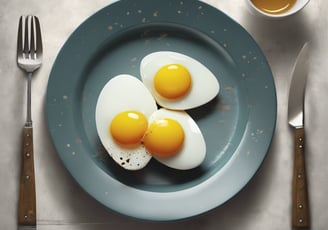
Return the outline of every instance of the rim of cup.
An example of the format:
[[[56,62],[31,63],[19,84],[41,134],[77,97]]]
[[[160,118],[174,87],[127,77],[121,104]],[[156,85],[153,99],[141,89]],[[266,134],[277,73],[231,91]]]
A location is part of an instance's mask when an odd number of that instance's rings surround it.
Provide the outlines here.
[[[288,10],[285,12],[278,14],[273,14],[267,13],[263,11],[258,8],[253,4],[252,0],[246,0],[246,1],[248,5],[251,10],[252,11],[257,14],[260,15],[270,18],[281,18],[289,16],[294,14],[298,12],[304,8],[309,2],[311,0],[296,0],[295,4]],[[276,0],[272,0],[274,1]]]

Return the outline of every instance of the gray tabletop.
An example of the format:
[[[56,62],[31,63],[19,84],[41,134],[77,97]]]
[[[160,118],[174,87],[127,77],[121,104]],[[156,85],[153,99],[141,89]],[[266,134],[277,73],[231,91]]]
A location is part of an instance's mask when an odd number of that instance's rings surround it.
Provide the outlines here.
[[[39,230],[124,229],[220,229],[291,229],[291,191],[293,144],[293,134],[287,123],[287,104],[289,82],[294,61],[302,45],[309,40],[312,44],[306,99],[306,119],[307,141],[306,154],[308,174],[312,229],[324,230],[328,223],[327,215],[328,201],[328,156],[327,152],[328,108],[328,45],[327,41],[328,29],[328,2],[324,0],[311,1],[301,13],[283,20],[267,20],[251,15],[242,0],[219,1],[211,0],[206,2],[220,9],[239,23],[253,36],[263,51],[272,69],[277,90],[278,112],[276,130],[271,148],[266,159],[258,172],[248,185],[235,197],[224,205],[204,215],[186,221],[165,223],[145,222],[128,218],[115,213],[104,207],[83,191],[65,169],[51,143],[45,122],[45,101],[46,87],[50,71],[57,54],[66,40],[78,25],[94,13],[112,2],[107,0],[79,1],[48,0],[44,1],[31,0],[27,1],[17,0],[5,1],[1,0],[0,15],[0,44],[1,48],[0,63],[1,82],[0,99],[1,111],[0,115],[1,137],[0,179],[1,183],[0,196],[0,228],[5,230],[15,229],[17,225],[17,212],[21,139],[22,126],[25,120],[25,108],[26,104],[25,93],[26,81],[24,73],[16,67],[16,42],[18,19],[20,15],[34,14],[41,18],[44,48],[44,59],[42,67],[35,75],[33,81],[33,111],[34,130],[37,203],[37,221]]]

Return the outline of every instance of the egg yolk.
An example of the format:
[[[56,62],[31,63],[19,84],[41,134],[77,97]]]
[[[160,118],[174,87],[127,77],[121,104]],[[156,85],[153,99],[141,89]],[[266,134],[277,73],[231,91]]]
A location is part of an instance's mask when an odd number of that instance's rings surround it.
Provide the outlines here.
[[[147,129],[148,125],[148,121],[146,117],[141,113],[137,111],[125,111],[115,116],[110,125],[109,131],[114,140],[119,144],[126,146],[136,145],[140,143]]]
[[[163,97],[169,99],[178,99],[186,95],[190,91],[192,81],[191,76],[189,72],[183,65],[177,64],[170,64],[166,65],[159,69],[154,78],[154,86],[156,91]]]
[[[175,155],[182,148],[184,140],[184,131],[182,127],[178,122],[174,120],[169,118],[160,119],[151,123],[146,133],[143,141],[144,145],[149,152],[156,156],[163,157],[169,157]]]

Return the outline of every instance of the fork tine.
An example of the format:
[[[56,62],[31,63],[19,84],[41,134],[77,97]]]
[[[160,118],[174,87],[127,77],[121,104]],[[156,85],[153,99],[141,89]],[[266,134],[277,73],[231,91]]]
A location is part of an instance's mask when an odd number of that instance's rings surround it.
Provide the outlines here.
[[[41,30],[39,21],[37,17],[35,15],[34,17],[35,21],[35,25],[36,39],[36,52],[39,57],[41,57],[42,53],[42,45]]]
[[[29,16],[24,17],[25,19],[25,23],[24,38],[23,51],[25,55],[28,55],[29,49]]]
[[[22,57],[23,45],[23,16],[21,16],[19,22],[18,32],[17,41],[17,57]]]
[[[34,23],[35,19],[34,20],[35,16],[31,16],[30,25],[30,50],[31,58],[34,59],[35,57],[35,51],[36,53],[35,46],[35,37],[34,33],[35,27]]]

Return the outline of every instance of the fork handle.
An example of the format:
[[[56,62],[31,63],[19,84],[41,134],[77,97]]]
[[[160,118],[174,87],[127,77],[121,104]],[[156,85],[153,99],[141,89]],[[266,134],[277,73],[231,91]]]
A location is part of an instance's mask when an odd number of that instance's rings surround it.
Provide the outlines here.
[[[18,221],[19,225],[24,225],[31,226],[36,225],[36,203],[35,184],[34,161],[33,136],[33,127],[23,127],[23,137],[21,173],[20,186],[19,202],[18,209]]]
[[[305,135],[304,128],[295,128],[294,155],[293,179],[292,194],[292,226],[295,228],[310,228],[310,216],[308,196],[307,181],[305,163],[305,156],[304,151],[305,147],[304,142]]]

